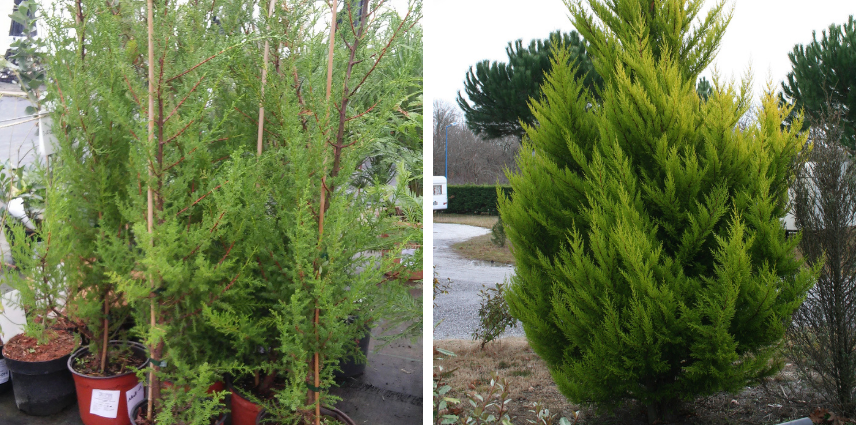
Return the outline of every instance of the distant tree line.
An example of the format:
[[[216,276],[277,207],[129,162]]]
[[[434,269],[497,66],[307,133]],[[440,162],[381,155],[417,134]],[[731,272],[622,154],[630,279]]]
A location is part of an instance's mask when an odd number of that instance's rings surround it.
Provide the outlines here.
[[[515,136],[507,136],[497,139],[487,140],[476,135],[467,127],[461,112],[454,106],[441,101],[433,101],[433,108],[433,176],[444,176],[445,166],[446,126],[453,123],[458,123],[448,128],[448,170],[449,184],[508,184],[504,172],[505,167],[514,168],[514,159],[519,148],[519,144]]]

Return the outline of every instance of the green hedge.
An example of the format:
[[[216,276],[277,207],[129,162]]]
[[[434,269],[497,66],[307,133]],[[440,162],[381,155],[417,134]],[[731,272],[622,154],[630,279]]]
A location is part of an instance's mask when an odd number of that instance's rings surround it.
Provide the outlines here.
[[[459,214],[479,214],[498,215],[497,206],[496,185],[448,185],[448,206],[445,212]],[[507,196],[511,197],[512,188],[508,185],[500,186]]]

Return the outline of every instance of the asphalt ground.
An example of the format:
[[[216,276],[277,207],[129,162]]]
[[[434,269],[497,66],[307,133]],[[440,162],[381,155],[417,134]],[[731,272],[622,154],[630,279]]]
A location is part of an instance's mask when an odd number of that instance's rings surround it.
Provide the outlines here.
[[[451,248],[453,244],[489,233],[490,229],[457,224],[433,223],[433,239],[434,243],[433,254],[435,272],[440,283],[448,283],[449,289],[447,294],[438,295],[434,301],[433,318],[435,327],[433,336],[435,340],[452,339],[472,339],[472,335],[478,326],[478,311],[480,304],[479,292],[487,285],[495,285],[514,275],[514,266],[493,264],[482,261],[469,260],[461,257]],[[500,337],[517,336],[524,336],[522,328],[519,324],[503,333]]]

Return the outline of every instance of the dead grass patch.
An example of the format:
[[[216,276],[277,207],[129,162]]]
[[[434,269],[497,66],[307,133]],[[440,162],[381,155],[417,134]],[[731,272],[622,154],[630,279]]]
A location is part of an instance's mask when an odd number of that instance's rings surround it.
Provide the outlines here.
[[[507,240],[505,246],[501,247],[494,245],[491,241],[492,234],[488,234],[479,236],[452,245],[452,248],[462,256],[469,259],[508,264],[516,264],[510,249],[511,243]]]
[[[460,224],[481,227],[491,229],[498,220],[498,216],[482,215],[467,215],[459,214],[433,213],[433,219],[434,223],[443,223]]]
[[[574,411],[582,411],[577,424],[636,425],[648,425],[644,407],[630,401],[612,413],[598,412],[592,405],[576,405],[570,402],[559,392],[544,363],[531,349],[524,337],[509,337],[487,344],[483,350],[479,350],[479,342],[466,340],[434,340],[434,346],[455,352],[456,356],[434,362],[443,366],[442,381],[452,387],[451,396],[464,399],[467,391],[478,390],[481,394],[490,382],[492,372],[496,372],[500,379],[505,378],[508,384],[512,422],[523,424],[536,418],[530,410],[536,400],[542,403],[552,412],[572,419]],[[828,408],[800,379],[793,366],[789,364],[779,374],[759,385],[744,388],[739,394],[719,393],[686,403],[678,413],[678,419],[670,423],[682,425],[773,425],[808,416],[817,408]]]

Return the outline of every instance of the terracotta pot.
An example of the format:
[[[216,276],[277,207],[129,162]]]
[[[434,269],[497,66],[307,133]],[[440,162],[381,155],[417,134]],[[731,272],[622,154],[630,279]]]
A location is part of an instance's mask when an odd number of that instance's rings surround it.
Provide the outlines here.
[[[5,358],[5,362],[11,376],[16,405],[18,409],[29,415],[40,416],[48,416],[59,412],[76,402],[74,381],[66,365],[71,354],[68,354],[57,359],[47,361],[25,362]]]
[[[419,270],[412,272],[409,276],[407,280],[412,281],[419,280],[423,280],[423,270]],[[395,258],[392,262],[399,264],[401,263],[401,258]]]
[[[231,421],[232,425],[255,425],[258,417],[262,410],[261,406],[249,400],[236,388],[232,385],[232,381],[228,379],[227,384],[231,393]]]
[[[127,395],[128,391],[132,390],[140,384],[135,371],[127,372],[116,376],[102,377],[85,375],[74,370],[73,365],[75,360],[89,353],[89,347],[82,347],[70,356],[66,365],[73,375],[76,389],[81,420],[86,425],[130,425]],[[139,343],[123,341],[110,341],[110,346],[115,347],[125,346],[147,358],[146,347]],[[144,368],[148,364],[148,359],[140,368]],[[92,395],[96,395],[94,403]]]
[[[4,358],[2,354],[3,345],[0,343],[0,395],[6,392],[12,388],[11,375],[6,365]]]
[[[343,412],[335,408],[331,408],[321,407],[320,410],[322,416],[334,419],[344,425],[357,425],[354,421]],[[252,425],[273,425],[277,422],[266,421],[267,416],[267,412],[263,410],[258,416],[255,423]]]

